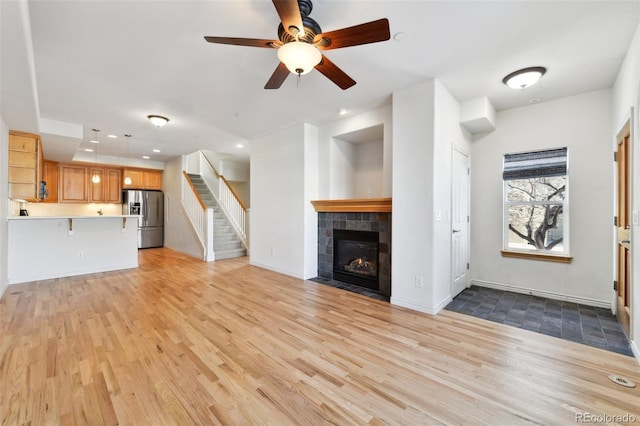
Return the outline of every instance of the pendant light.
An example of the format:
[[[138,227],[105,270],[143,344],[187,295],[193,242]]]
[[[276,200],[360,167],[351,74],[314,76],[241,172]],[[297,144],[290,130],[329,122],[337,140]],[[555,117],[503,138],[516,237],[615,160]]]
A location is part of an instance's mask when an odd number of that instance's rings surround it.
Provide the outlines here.
[[[127,156],[126,160],[127,170],[126,168],[127,174],[129,171],[128,167],[129,165],[129,146],[130,138],[133,136],[129,134],[124,134],[127,139]],[[131,177],[127,175],[127,176],[124,177],[124,184],[127,185],[131,185],[132,181]]]
[[[94,128],[93,130],[95,134],[95,139],[91,142],[96,144],[95,149],[95,162],[97,165],[98,161],[98,146],[99,142],[98,137],[98,133],[100,130]],[[100,183],[101,179],[100,175],[98,174],[96,169],[96,171],[92,177],[92,182],[98,184],[96,183]]]

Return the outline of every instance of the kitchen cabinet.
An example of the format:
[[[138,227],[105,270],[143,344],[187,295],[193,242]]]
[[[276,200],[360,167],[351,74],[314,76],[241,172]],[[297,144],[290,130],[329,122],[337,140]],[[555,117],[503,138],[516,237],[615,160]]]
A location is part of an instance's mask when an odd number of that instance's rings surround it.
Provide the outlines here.
[[[96,203],[115,203],[119,204],[121,201],[121,180],[122,170],[113,168],[92,166],[94,167],[89,167],[89,172],[88,176],[89,180],[89,202]],[[91,180],[94,175],[100,176],[100,182],[96,183]]]
[[[163,172],[162,170],[148,169],[139,169],[125,168],[123,171],[123,178],[127,177],[131,178],[131,184],[128,185],[123,183],[123,189],[137,189],[158,190],[162,190],[162,176]]]
[[[48,203],[58,203],[59,169],[59,163],[54,161],[44,160],[43,177],[47,187],[47,197],[42,201]]]
[[[88,203],[114,203],[119,204],[121,201],[121,180],[122,173],[121,169],[98,165],[60,164],[59,171],[60,178],[59,189],[59,202]],[[100,178],[99,182],[93,182],[92,177],[97,174]]]
[[[9,135],[8,160],[8,169],[9,197],[13,199],[23,199],[29,201],[41,201],[41,195],[39,190],[40,186],[40,182],[43,178],[44,158],[40,135],[29,133],[10,130]]]
[[[88,197],[90,177],[88,174],[88,168],[85,166],[66,164],[60,164],[59,169],[59,202],[85,203],[88,202]]]

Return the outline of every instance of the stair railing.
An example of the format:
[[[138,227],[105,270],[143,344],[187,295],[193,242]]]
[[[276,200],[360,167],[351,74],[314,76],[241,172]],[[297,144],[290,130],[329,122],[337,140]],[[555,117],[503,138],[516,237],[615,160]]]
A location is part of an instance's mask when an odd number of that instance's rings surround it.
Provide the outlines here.
[[[207,208],[186,172],[183,171],[182,205],[198,238],[203,250],[203,260],[208,261],[214,260],[215,255],[213,251],[213,210]]]
[[[210,188],[213,195],[246,247],[248,247],[247,236],[247,208],[230,185],[224,176],[219,174],[204,152],[200,151],[201,157],[207,167],[201,167],[201,175]]]

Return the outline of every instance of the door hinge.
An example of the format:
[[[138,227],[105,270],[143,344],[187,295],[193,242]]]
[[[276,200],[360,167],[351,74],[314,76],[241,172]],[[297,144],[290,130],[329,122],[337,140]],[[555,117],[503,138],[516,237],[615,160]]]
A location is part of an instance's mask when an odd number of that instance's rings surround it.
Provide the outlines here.
[[[470,266],[469,262],[468,264],[467,262],[467,270],[469,270]]]
[[[614,152],[614,162],[617,162],[618,160],[617,152],[618,151]]]
[[[467,216],[467,221],[469,224],[470,220],[470,216]]]
[[[614,226],[618,226],[618,217],[616,216],[614,216]]]
[[[617,291],[618,283],[615,279],[613,282],[613,290],[616,291]]]
[[[471,169],[467,168],[467,174],[470,175],[470,170]]]

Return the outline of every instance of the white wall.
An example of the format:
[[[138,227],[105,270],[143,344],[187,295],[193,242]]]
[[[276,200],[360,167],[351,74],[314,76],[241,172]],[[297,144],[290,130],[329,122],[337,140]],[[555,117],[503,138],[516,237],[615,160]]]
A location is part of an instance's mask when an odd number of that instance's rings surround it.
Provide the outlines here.
[[[8,280],[11,284],[138,267],[137,226],[137,218],[127,218],[124,229],[122,217],[96,217],[72,219],[73,231],[69,234],[69,224],[67,218],[16,218],[9,221],[8,228]]]
[[[1,299],[8,284],[8,225],[7,221],[8,211],[8,133],[9,129],[2,116],[0,116],[0,297]]]
[[[612,241],[613,163],[611,141],[611,90],[602,90],[548,102],[497,112],[496,131],[477,138],[472,145],[471,168],[471,277],[474,284],[530,291],[539,294],[599,306],[610,306],[612,282]],[[501,256],[503,237],[503,190],[502,169],[503,155],[507,153],[561,147],[568,147],[570,253],[573,257],[573,263],[565,264],[526,259],[505,258]]]
[[[332,138],[330,146],[330,163],[331,199],[344,199],[355,198],[355,173],[354,166],[355,148],[354,144],[338,139]]]
[[[396,165],[393,170],[392,254],[393,258],[392,276],[391,303],[430,313],[435,313],[433,287],[430,281],[433,274],[433,187],[435,96],[435,80],[430,80],[424,83],[394,92],[393,97],[393,160]],[[422,280],[423,288],[417,286],[416,280]]]
[[[317,276],[317,216],[310,202],[318,197],[317,164],[317,129],[307,124],[297,124],[260,138],[251,142],[251,217],[250,230],[251,264],[300,278],[308,279]]]
[[[227,180],[231,181],[242,182],[249,182],[250,178],[250,164],[248,163],[230,161],[226,160],[222,160],[219,173],[224,176]]]
[[[165,213],[164,220],[165,224],[164,233],[164,246],[198,258],[203,259],[204,253],[197,236],[183,210],[181,202],[182,194],[183,167],[188,163],[186,157],[176,157],[164,163],[165,169],[163,175],[163,184],[165,203]]]
[[[318,154],[319,168],[319,174],[318,199],[338,199],[343,198],[345,184],[340,177],[341,165],[332,162],[336,153],[335,138],[341,135],[383,124],[383,146],[382,189],[380,197],[391,197],[392,191],[393,158],[392,149],[392,106],[388,105],[377,109],[347,117],[319,128],[319,150]]]
[[[433,170],[434,188],[433,192],[434,200],[433,263],[434,267],[433,278],[435,307],[441,306],[453,296],[451,290],[451,270],[452,230],[451,216],[452,200],[452,152],[454,148],[462,153],[470,155],[472,137],[470,133],[460,125],[460,115],[461,105],[437,79],[435,85],[434,161]],[[442,217],[439,221],[438,216]]]
[[[459,124],[459,103],[437,79],[422,83],[393,93],[393,191],[392,246],[393,259],[391,303],[432,314],[438,313],[451,299],[451,225],[450,221],[451,199],[451,155],[453,146],[465,153],[469,153],[471,137]],[[436,212],[440,212],[442,219],[436,220]]]
[[[354,172],[355,172],[354,187],[354,198],[375,198],[382,197],[383,191],[383,170],[384,146],[383,141],[371,141],[373,142],[359,143],[355,145]]]
[[[639,25],[613,87],[613,123],[614,127],[611,133],[611,137],[619,130],[623,123],[630,115],[631,108],[634,107],[635,129],[632,129],[633,153],[633,191],[632,200],[634,212],[640,211],[640,90],[640,25]],[[632,345],[636,358],[640,360],[640,238],[640,226],[634,224],[632,228],[632,249],[633,263],[632,267],[631,310],[631,335]]]

